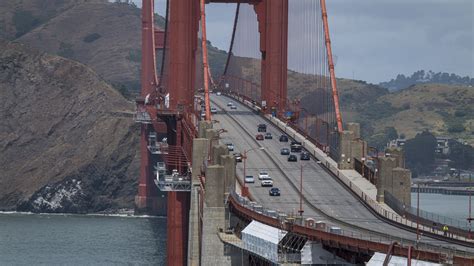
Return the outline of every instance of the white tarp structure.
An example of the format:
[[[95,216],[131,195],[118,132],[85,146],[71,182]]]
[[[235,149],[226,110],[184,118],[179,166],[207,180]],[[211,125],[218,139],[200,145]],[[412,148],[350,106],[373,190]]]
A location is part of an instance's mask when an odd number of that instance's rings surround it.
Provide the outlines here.
[[[256,221],[252,221],[242,232],[243,248],[246,250],[261,256],[275,263],[278,263],[278,247],[279,243],[283,237],[287,234],[287,232],[274,227],[272,227]]]
[[[385,261],[386,254],[376,252],[366,265],[369,266],[376,266],[383,265],[384,259]],[[406,266],[407,264],[407,258],[398,256],[392,256],[389,263],[387,264],[390,266]],[[432,263],[430,262],[413,259],[411,261],[411,265],[416,266],[440,266],[443,264]]]
[[[338,257],[330,252],[324,249],[321,243],[311,241],[307,241],[305,245],[301,251],[301,265],[326,265],[330,264],[345,265],[354,265],[347,262],[343,259]]]

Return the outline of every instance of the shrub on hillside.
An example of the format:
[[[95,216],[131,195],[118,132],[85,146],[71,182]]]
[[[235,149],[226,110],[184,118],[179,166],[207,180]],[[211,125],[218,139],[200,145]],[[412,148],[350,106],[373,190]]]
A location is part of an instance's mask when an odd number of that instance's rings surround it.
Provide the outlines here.
[[[466,116],[467,113],[465,111],[461,110],[456,110],[454,114],[456,117],[462,117]]]
[[[465,129],[464,125],[461,123],[455,123],[451,125],[448,128],[448,132],[455,133],[463,132]]]
[[[41,23],[40,19],[33,16],[31,12],[19,10],[14,12],[13,19],[12,18],[16,31],[17,31],[16,36],[17,38],[23,35]]]
[[[93,33],[88,35],[83,38],[83,41],[87,43],[91,43],[102,37],[100,34],[96,33]]]
[[[136,62],[141,62],[142,55],[141,50],[131,50],[129,53],[129,54],[127,58],[129,61]]]
[[[72,44],[61,42],[60,45],[58,53],[57,53],[58,55],[63,57],[72,59],[74,55],[74,52],[72,48]]]

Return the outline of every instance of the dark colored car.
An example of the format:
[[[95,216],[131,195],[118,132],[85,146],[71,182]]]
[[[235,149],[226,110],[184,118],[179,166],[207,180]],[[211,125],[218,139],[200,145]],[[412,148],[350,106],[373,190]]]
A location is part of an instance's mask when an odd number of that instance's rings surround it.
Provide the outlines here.
[[[272,139],[273,138],[271,132],[270,134],[269,132],[265,134],[265,139]]]
[[[267,128],[266,124],[259,124],[258,127],[258,132],[266,132],[266,126]]]
[[[280,189],[275,187],[271,188],[269,191],[269,195],[272,196],[280,196]]]
[[[256,140],[264,140],[264,136],[261,134],[257,134],[256,136]]]
[[[241,153],[235,153],[233,154],[236,162],[242,162],[242,157]]]
[[[296,162],[297,160],[297,159],[296,155],[292,155],[294,154],[290,155],[289,154],[288,159],[289,163],[291,161],[292,162]]]
[[[284,135],[281,135],[279,139],[280,142],[288,142],[288,136]]]
[[[291,152],[301,152],[302,150],[302,143],[297,141],[292,141],[290,147]]]
[[[310,160],[310,154],[307,152],[302,152],[300,156],[300,160]]]
[[[280,153],[282,154],[280,155],[289,155],[290,154],[290,150],[287,148],[282,148]]]

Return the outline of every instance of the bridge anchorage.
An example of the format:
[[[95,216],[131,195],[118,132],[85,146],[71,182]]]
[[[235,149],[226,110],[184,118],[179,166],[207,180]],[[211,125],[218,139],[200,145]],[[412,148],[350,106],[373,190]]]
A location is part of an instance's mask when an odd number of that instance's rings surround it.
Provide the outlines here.
[[[404,168],[403,153],[394,149],[389,156],[372,152],[360,135],[360,124],[343,123],[340,112],[325,0],[167,0],[164,30],[154,26],[154,0],[142,0],[142,88],[134,118],[141,128],[140,150],[141,162],[138,194],[136,198],[137,212],[167,215],[167,265],[202,265],[312,263],[375,263],[382,255],[383,260],[403,260],[409,265],[413,259],[472,266],[474,250],[471,235],[461,226],[451,225],[452,231],[448,237],[438,228],[432,228],[432,220],[415,218],[412,211],[399,206],[410,206],[411,173]],[[237,3],[232,38],[223,74],[216,85],[213,81],[208,60],[205,17],[205,5],[211,3]],[[281,187],[281,196],[273,196],[256,182],[245,184],[246,175],[257,176],[260,170],[268,172],[275,186]],[[300,178],[301,157],[294,163],[279,154],[281,149],[289,146],[291,142],[302,147],[308,159]],[[247,154],[245,170],[237,160],[239,152],[265,147],[262,152]],[[267,124],[266,132],[257,132],[258,124]],[[286,136],[288,142],[278,141],[280,135]],[[269,132],[266,139],[255,135]]]

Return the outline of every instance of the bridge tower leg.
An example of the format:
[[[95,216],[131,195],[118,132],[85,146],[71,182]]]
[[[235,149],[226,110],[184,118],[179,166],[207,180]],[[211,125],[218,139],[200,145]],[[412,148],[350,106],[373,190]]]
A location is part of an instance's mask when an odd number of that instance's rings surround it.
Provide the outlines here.
[[[138,194],[135,199],[136,212],[140,213],[157,214],[162,214],[165,209],[157,188],[153,181],[154,179],[152,164],[152,159],[147,147],[148,145],[147,139],[151,129],[151,124],[141,124],[140,153],[141,159],[139,185]],[[154,0],[143,0],[142,5],[142,60],[141,64],[142,68],[141,77],[141,97],[144,98],[153,91],[157,84],[155,53],[154,24],[153,22],[154,10]]]
[[[169,67],[169,85],[168,91],[170,95],[169,109],[174,111],[180,117],[175,117],[176,125],[175,136],[172,138],[176,146],[181,146],[189,151],[191,147],[190,141],[193,137],[190,131],[185,129],[193,128],[189,124],[190,118],[193,114],[194,103],[196,51],[198,42],[197,35],[199,27],[199,17],[200,11],[199,0],[173,0],[169,2],[169,44],[168,51],[170,60]],[[167,233],[167,265],[186,265],[187,260],[189,209],[190,211],[190,192],[168,192]]]
[[[261,100],[266,102],[266,107],[265,112],[268,113],[275,111],[279,114],[286,109],[287,99],[287,66],[288,44],[288,0],[263,0],[255,5],[259,25],[260,39],[260,49],[262,54],[261,71]]]

